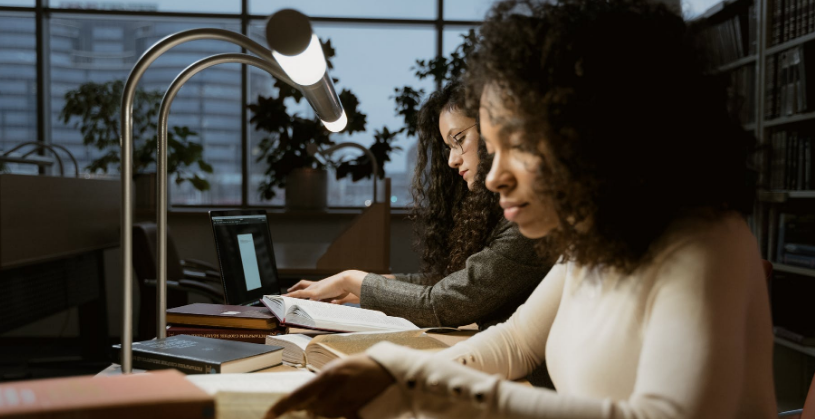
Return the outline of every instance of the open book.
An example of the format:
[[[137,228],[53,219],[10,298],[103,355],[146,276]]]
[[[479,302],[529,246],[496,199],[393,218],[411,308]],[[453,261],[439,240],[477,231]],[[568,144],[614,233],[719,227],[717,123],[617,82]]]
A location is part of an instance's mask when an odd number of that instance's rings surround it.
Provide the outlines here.
[[[276,316],[281,325],[311,329],[341,332],[416,330],[419,328],[406,319],[388,316],[381,312],[354,307],[287,297],[276,295],[266,295],[260,300]]]
[[[314,371],[320,371],[326,364],[335,359],[362,352],[382,341],[386,341],[407,347],[420,350],[437,351],[448,347],[449,345],[427,334],[425,329],[394,332],[371,332],[332,334],[320,335],[313,337],[301,334],[294,334],[271,336],[266,337],[266,345],[283,346],[283,362],[297,366],[305,367]]]

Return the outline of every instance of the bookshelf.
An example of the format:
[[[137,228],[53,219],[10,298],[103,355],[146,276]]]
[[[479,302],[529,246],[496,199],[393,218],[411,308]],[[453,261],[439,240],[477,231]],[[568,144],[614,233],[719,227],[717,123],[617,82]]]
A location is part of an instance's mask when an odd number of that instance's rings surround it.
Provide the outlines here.
[[[730,76],[731,111],[738,116],[744,129],[755,133],[761,152],[754,163],[759,173],[756,205],[750,224],[761,248],[762,256],[773,263],[775,273],[771,286],[771,293],[774,323],[792,329],[815,331],[815,318],[807,308],[815,304],[815,150],[815,25],[815,0],[726,0],[711,8],[699,18],[707,35],[706,40],[714,51],[711,60],[712,72]],[[815,347],[803,346],[776,336],[774,367],[777,397],[780,405],[800,408],[815,370]]]

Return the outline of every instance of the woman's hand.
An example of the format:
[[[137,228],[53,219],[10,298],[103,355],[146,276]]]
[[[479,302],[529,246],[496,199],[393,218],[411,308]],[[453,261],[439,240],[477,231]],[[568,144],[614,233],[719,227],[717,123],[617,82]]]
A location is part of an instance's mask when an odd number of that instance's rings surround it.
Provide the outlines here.
[[[327,301],[338,304],[351,303],[359,303],[360,299],[362,281],[367,274],[366,272],[352,270],[348,270],[319,281],[312,281],[302,280],[290,288],[285,296],[289,297],[323,301]]]
[[[358,354],[329,363],[317,377],[283,398],[270,408],[266,415],[266,419],[276,418],[290,411],[305,410],[320,416],[331,417],[344,417],[348,419],[358,418],[358,411],[382,392],[394,382],[393,378],[382,366],[366,355]]]

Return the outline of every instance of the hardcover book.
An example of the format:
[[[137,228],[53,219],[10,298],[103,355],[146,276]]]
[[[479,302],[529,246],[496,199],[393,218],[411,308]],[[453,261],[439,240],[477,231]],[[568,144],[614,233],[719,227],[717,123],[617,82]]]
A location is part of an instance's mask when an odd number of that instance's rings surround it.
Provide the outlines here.
[[[197,303],[166,310],[166,322],[178,325],[207,326],[250,329],[267,330],[272,330],[280,326],[274,316],[265,307],[255,307],[218,304]]]
[[[0,393],[3,397],[0,406],[0,417],[67,419],[72,418],[95,419],[132,419],[155,418],[192,419],[209,419],[214,417],[214,399],[194,384],[188,381],[182,373],[171,370],[150,373],[110,376],[84,376],[11,382],[0,385]]]
[[[166,331],[167,337],[181,335],[185,335],[228,340],[246,342],[251,343],[264,344],[267,336],[284,334],[288,332],[285,327],[280,327],[270,330],[248,329],[229,328],[207,327],[180,325],[168,325]]]
[[[148,370],[172,368],[188,374],[235,373],[249,372],[271,367],[280,364],[282,360],[282,347],[183,335],[132,343],[132,367]],[[113,345],[115,362],[120,362],[121,345]]]
[[[339,332],[392,331],[401,330],[415,330],[419,328],[404,318],[388,316],[381,312],[354,307],[287,297],[276,295],[266,295],[261,300],[282,325],[311,329]]]

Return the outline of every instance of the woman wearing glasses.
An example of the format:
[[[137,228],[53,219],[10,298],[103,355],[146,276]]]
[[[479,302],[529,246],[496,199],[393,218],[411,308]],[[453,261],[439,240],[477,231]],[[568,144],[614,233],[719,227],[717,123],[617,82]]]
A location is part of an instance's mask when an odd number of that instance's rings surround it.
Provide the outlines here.
[[[317,282],[301,281],[290,289],[288,296],[341,303],[358,303],[364,308],[382,311],[389,315],[403,317],[421,327],[460,326],[475,323],[482,329],[505,320],[523,303],[551,267],[535,254],[534,243],[520,234],[517,228],[503,218],[497,195],[487,190],[484,185],[484,178],[491,164],[480,138],[475,115],[464,112],[464,93],[460,83],[454,82],[430,96],[420,111],[418,155],[412,189],[414,200],[412,214],[422,254],[421,272],[417,274],[382,275],[354,270],[346,271]]]
[[[362,354],[332,363],[315,378],[274,406],[269,418],[290,410],[308,410],[321,416],[356,418],[423,417],[443,418],[674,419],[777,419],[772,366],[773,337],[768,294],[759,247],[742,215],[751,211],[755,188],[746,164],[755,141],[729,116],[723,79],[707,70],[693,32],[674,10],[662,2],[647,0],[521,0],[496,4],[479,30],[482,38],[470,58],[467,85],[474,104],[480,102],[481,133],[494,162],[485,184],[499,194],[504,213],[528,237],[547,237],[547,249],[563,255],[524,305],[507,321],[442,352],[430,354],[382,342]],[[557,391],[531,388],[512,381],[544,361],[548,365]]]

